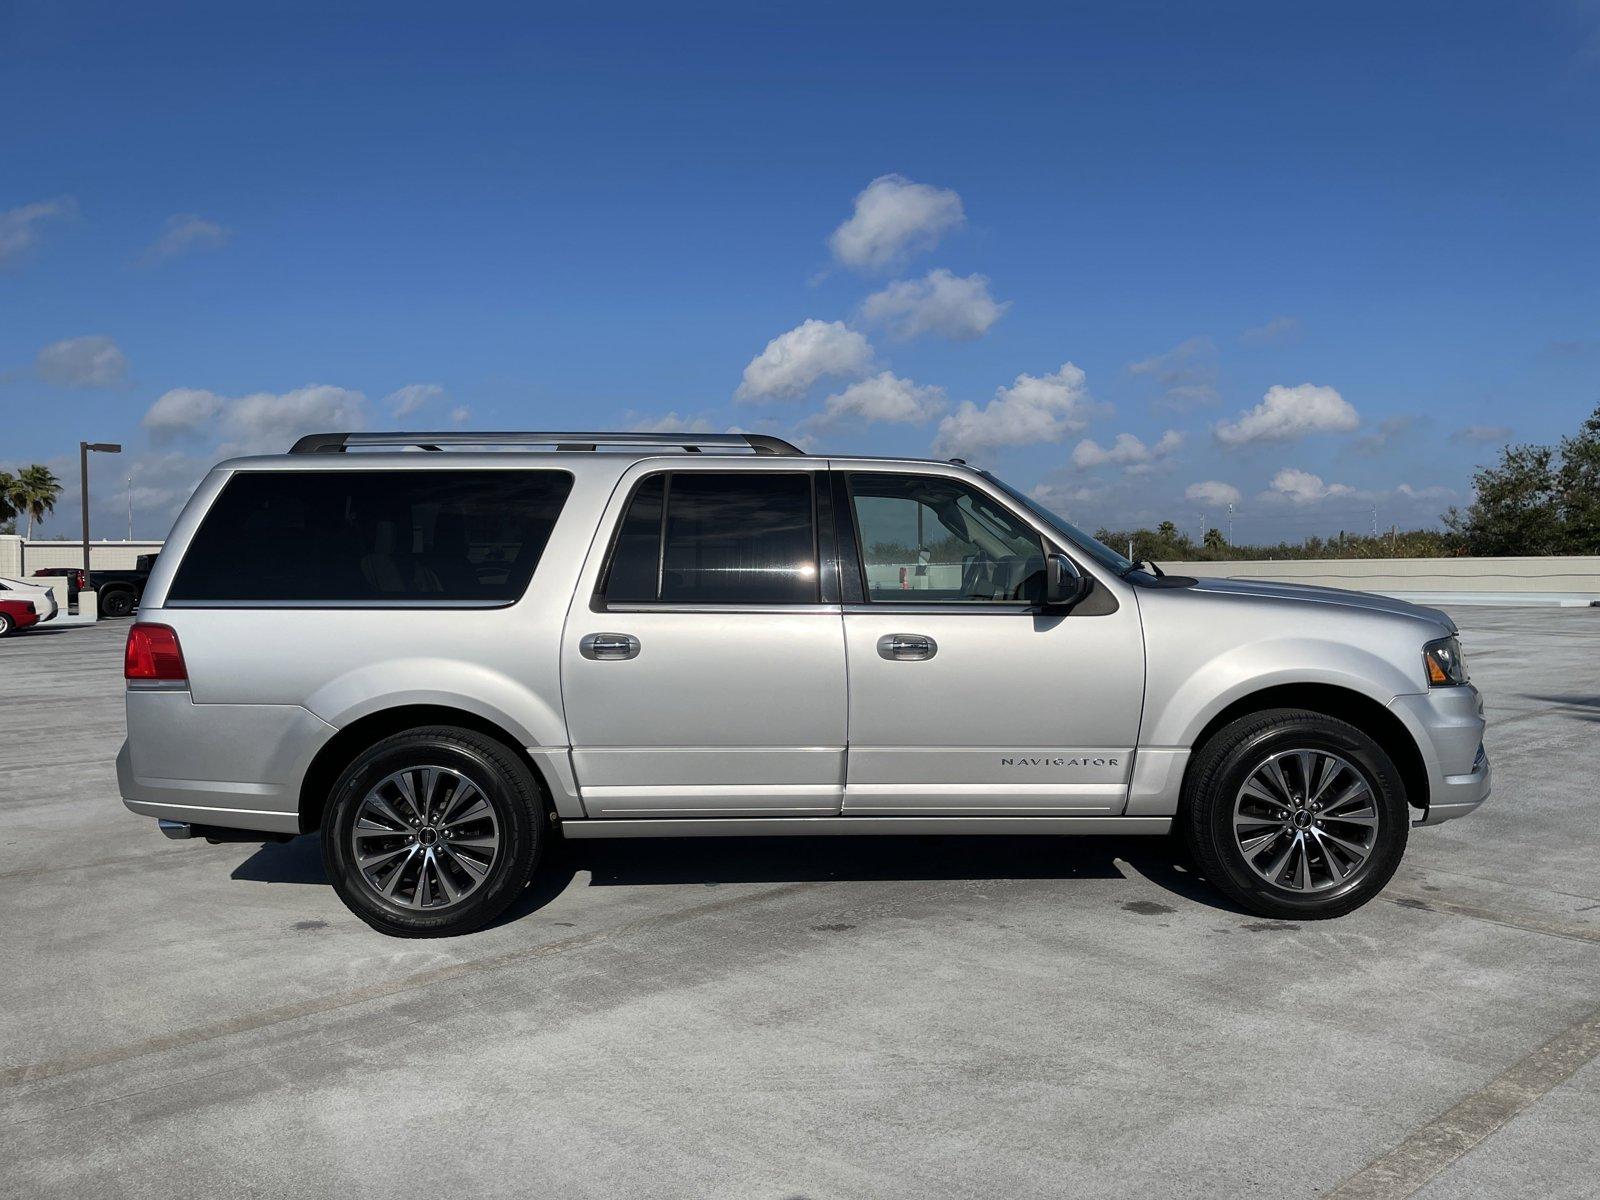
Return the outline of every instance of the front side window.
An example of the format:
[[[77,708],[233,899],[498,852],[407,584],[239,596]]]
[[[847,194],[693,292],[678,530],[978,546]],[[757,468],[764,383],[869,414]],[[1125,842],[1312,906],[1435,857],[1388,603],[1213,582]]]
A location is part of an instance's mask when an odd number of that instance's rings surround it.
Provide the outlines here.
[[[1043,603],[1045,579],[1044,545],[1039,534],[982,493],[958,481],[946,477],[853,472],[849,482],[868,599],[875,602]]]
[[[811,477],[808,472],[670,472],[651,476],[636,489],[621,523],[601,589],[606,601],[614,603],[734,604],[789,604],[818,602],[818,571]]]
[[[564,471],[468,470],[238,472],[227,481],[182,558],[167,598],[175,603],[262,602],[363,604],[511,603],[525,591],[571,488],[572,476]]]

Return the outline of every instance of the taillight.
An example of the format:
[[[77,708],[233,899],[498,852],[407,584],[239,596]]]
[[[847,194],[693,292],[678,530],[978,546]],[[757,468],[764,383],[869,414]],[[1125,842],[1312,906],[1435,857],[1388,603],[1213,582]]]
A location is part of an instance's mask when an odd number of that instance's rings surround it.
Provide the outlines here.
[[[150,623],[135,623],[129,630],[125,653],[125,680],[187,681],[187,670],[175,630],[166,625]]]

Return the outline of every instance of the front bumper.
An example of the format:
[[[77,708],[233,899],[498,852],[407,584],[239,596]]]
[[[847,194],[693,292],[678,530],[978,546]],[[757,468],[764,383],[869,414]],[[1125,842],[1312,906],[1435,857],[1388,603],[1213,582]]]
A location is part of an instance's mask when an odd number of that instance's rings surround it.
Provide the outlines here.
[[[1483,741],[1485,725],[1482,697],[1471,684],[1459,687],[1435,688],[1426,693],[1397,697],[1390,707],[1413,734],[1421,751],[1428,778],[1428,801],[1425,813],[1415,824],[1432,825],[1469,814],[1485,801],[1491,791],[1491,767]]]

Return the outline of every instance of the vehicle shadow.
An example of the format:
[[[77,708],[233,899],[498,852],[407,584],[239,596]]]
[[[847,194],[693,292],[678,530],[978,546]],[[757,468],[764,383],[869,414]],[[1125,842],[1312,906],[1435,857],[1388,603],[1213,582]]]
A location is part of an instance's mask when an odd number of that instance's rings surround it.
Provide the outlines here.
[[[1194,904],[1247,916],[1198,875],[1174,839],[1149,837],[1060,837],[907,835],[903,836],[741,838],[670,838],[552,841],[528,892],[493,924],[516,920],[538,911],[574,886],[580,873],[588,877],[580,886],[669,886],[702,887],[746,883],[978,880],[1143,880]],[[259,882],[326,884],[318,835],[312,834],[284,843],[264,843],[232,871],[231,878]]]
[[[1600,721],[1600,695],[1542,695],[1524,694],[1521,698],[1551,705],[1566,710],[1560,714],[1576,720],[1592,723]]]

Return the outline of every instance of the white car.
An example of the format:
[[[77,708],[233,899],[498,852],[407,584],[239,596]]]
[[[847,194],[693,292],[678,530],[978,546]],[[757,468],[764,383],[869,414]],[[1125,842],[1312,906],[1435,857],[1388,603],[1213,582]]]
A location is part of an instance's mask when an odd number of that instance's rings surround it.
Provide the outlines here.
[[[47,622],[55,617],[60,610],[52,589],[9,578],[0,578],[0,599],[16,600],[30,603],[37,615],[39,623]]]

